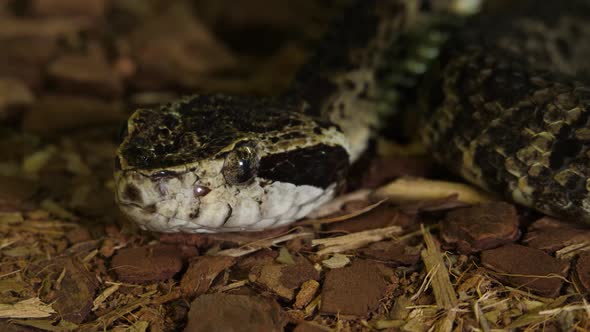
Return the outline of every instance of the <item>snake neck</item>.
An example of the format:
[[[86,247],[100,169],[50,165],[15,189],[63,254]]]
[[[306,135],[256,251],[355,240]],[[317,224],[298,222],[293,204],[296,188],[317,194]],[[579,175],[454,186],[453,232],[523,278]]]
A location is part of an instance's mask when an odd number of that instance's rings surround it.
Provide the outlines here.
[[[419,1],[403,0],[363,0],[354,2],[323,40],[318,51],[299,72],[286,97],[297,104],[300,110],[310,116],[337,125],[347,139],[350,161],[354,163],[366,149],[370,140],[404,104],[412,95],[411,91],[436,57],[450,27],[455,27],[458,16],[448,12],[448,8],[436,9],[421,7]]]

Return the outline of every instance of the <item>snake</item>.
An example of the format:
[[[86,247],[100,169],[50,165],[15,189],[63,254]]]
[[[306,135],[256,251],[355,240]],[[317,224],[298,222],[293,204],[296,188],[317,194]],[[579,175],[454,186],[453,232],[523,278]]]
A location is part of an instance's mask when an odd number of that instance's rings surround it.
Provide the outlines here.
[[[143,229],[167,233],[203,233],[264,230],[286,225],[303,218],[341,192],[350,167],[365,153],[370,144],[398,113],[413,114],[419,119],[415,134],[437,162],[469,182],[513,202],[552,216],[590,223],[590,86],[585,82],[590,66],[590,20],[590,4],[582,0],[537,2],[528,0],[512,1],[509,6],[498,6],[499,1],[489,1],[477,15],[467,18],[446,8],[437,9],[434,2],[414,0],[359,0],[351,3],[318,46],[317,51],[298,72],[289,89],[280,95],[267,97],[218,94],[199,94],[183,97],[152,108],[140,108],[129,117],[115,160],[115,198],[122,212]]]

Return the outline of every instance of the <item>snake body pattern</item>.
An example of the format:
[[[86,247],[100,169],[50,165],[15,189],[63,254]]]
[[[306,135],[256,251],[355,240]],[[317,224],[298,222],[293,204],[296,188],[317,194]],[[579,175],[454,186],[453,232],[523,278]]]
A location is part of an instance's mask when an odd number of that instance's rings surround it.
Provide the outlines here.
[[[433,28],[422,29],[418,39],[408,44],[400,42],[422,14],[423,6],[416,0],[364,0],[356,2],[322,44],[318,53],[301,70],[289,91],[280,97],[262,98],[220,95],[199,95],[183,98],[154,109],[139,109],[130,118],[115,163],[116,199],[123,212],[143,228],[163,232],[211,232],[260,230],[287,224],[303,217],[335,195],[349,167],[366,149],[369,141],[407,95],[415,96],[414,108],[423,120],[420,135],[437,160],[472,183],[550,215],[590,221],[590,129],[589,122],[590,88],[576,79],[583,79],[588,68],[590,26],[583,20],[590,16],[590,6],[583,0],[544,4],[524,1],[507,12],[490,13],[476,19],[446,42],[444,24],[432,23]]]

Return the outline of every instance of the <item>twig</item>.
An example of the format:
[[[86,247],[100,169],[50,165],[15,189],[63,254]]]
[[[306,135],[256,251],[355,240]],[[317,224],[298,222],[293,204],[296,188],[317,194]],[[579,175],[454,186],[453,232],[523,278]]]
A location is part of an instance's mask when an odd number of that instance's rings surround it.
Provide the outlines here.
[[[381,241],[385,239],[393,238],[396,235],[402,233],[402,228],[398,226],[390,226],[385,228],[375,229],[340,236],[322,239],[316,239],[312,240],[312,246],[322,245],[326,247],[316,253],[320,256],[333,253],[338,253],[363,247],[371,243]]]
[[[237,248],[233,248],[220,251],[214,254],[217,256],[225,256],[238,257],[246,255],[264,248],[268,248],[279,243],[285,242],[295,238],[304,237],[313,237],[313,232],[302,232],[300,233],[288,234],[281,236],[273,238],[261,240],[254,241],[243,245]]]
[[[437,270],[432,276],[432,286],[437,305],[441,308],[450,309],[457,305],[457,296],[451,283],[448,270],[443,261],[443,257],[428,230],[421,226],[426,245],[426,249],[422,251],[421,255],[427,271]]]

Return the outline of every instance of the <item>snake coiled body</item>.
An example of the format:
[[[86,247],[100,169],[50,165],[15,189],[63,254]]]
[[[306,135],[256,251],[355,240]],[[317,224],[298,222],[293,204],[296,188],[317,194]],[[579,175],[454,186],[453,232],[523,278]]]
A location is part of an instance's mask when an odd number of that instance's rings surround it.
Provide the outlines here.
[[[164,232],[207,232],[257,230],[284,225],[301,218],[334,196],[350,165],[361,155],[376,132],[394,112],[405,111],[399,107],[404,91],[413,90],[415,110],[420,110],[422,138],[437,160],[470,182],[551,215],[590,220],[589,167],[590,130],[587,110],[590,100],[590,90],[574,76],[584,77],[586,49],[575,43],[590,36],[590,30],[583,20],[585,13],[590,13],[584,1],[571,2],[571,9],[553,3],[543,7],[529,4],[511,11],[483,16],[446,42],[447,24],[425,21],[429,27],[416,34],[418,39],[404,46],[404,35],[422,23],[418,1],[405,0],[357,1],[328,36],[318,52],[300,72],[292,87],[284,96],[261,98],[218,95],[186,97],[154,109],[139,109],[128,120],[127,132],[118,151],[115,174],[117,200],[123,211],[143,228]],[[490,31],[501,19],[501,29]]]
[[[437,75],[437,82],[429,82],[431,94],[443,97],[438,100],[431,100],[430,115],[425,121],[424,138],[439,161],[471,182],[523,205],[528,206],[547,214],[570,220],[590,222],[590,135],[590,87],[588,83],[590,44],[589,3],[584,1],[550,2],[546,3],[528,1],[510,11],[482,17],[446,47],[439,61],[444,64]]]

